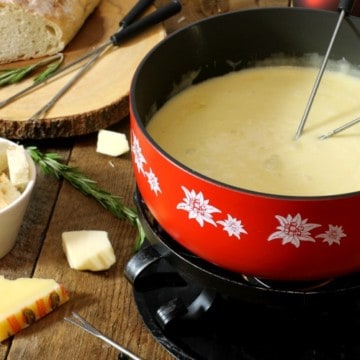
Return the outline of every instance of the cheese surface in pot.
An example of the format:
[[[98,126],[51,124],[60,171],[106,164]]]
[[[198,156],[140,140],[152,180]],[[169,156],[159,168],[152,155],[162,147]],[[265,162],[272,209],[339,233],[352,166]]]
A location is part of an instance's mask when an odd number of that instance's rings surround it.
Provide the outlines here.
[[[212,179],[247,190],[270,194],[300,196],[318,196],[338,194],[360,191],[360,124],[325,140],[320,140],[319,136],[328,132],[347,122],[360,116],[360,78],[349,72],[330,70],[325,71],[310,111],[302,136],[295,141],[295,134],[303,114],[318,72],[316,67],[280,65],[256,67],[234,72],[193,85],[172,98],[160,109],[154,115],[147,126],[147,130],[156,143],[171,156],[188,167]]]

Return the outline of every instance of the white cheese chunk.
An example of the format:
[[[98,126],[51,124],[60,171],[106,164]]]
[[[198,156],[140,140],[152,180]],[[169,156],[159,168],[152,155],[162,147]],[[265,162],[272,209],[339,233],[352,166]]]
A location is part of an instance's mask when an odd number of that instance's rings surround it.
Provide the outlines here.
[[[116,259],[113,248],[109,239],[107,231],[93,230],[82,230],[78,231],[70,231],[62,233],[62,245],[70,267],[77,270],[103,271],[108,269],[115,263]]]
[[[122,155],[130,150],[129,144],[125,134],[108,130],[101,129],[98,133],[97,145],[96,152],[115,157]]]
[[[1,173],[7,170],[8,166],[7,160],[6,151],[1,151],[1,148],[0,151],[0,173]]]
[[[14,146],[7,148],[6,152],[7,158],[9,176],[12,184],[21,191],[24,189],[29,181],[30,175],[29,163],[28,163],[26,155],[26,151],[22,145],[18,146]]]
[[[10,181],[8,177],[5,173],[1,173],[3,174],[0,174],[0,209],[4,208],[17,199],[21,194],[18,190]]]

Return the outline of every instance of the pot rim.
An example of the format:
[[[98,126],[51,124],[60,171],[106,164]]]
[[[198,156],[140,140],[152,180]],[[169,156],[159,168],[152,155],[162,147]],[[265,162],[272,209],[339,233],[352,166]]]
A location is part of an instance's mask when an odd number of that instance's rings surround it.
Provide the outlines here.
[[[202,180],[227,189],[233,191],[241,192],[245,194],[279,200],[298,201],[328,201],[336,199],[340,199],[354,197],[360,197],[360,190],[346,193],[322,195],[290,195],[274,194],[243,188],[225,183],[207,176],[187,166],[176,159],[157,144],[147,131],[144,122],[140,115],[136,106],[135,93],[138,86],[138,79],[143,67],[158,49],[168,42],[172,40],[185,31],[191,31],[192,28],[199,26],[203,23],[213,22],[222,17],[234,16],[238,13],[255,12],[264,12],[268,13],[276,11],[280,11],[286,13],[295,11],[300,12],[322,13],[334,16],[334,20],[338,17],[337,12],[331,10],[300,7],[271,7],[267,8],[258,8],[242,9],[214,15],[207,18],[200,19],[181,28],[168,35],[151,49],[140,62],[135,72],[131,82],[129,98],[130,102],[130,115],[137,124],[146,138],[157,151],[175,165],[185,171]],[[354,17],[352,14],[348,17]]]

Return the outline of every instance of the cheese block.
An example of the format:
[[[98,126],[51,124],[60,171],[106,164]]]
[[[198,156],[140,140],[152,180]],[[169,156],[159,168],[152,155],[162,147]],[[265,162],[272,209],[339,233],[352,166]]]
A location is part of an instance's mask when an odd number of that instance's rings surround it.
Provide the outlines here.
[[[77,270],[103,271],[108,269],[115,263],[116,259],[113,248],[109,239],[107,231],[93,230],[82,230],[78,231],[70,231],[62,233],[62,245],[70,267]]]
[[[9,280],[0,275],[0,342],[17,333],[54,310],[69,300],[69,295],[67,291],[63,286],[52,279],[30,278],[19,278],[15,280]]]
[[[102,129],[98,133],[97,146],[96,151],[103,154],[110,156],[116,157],[122,155],[130,150],[129,144],[125,134],[108,130]]]
[[[7,160],[8,166],[9,176],[12,184],[21,191],[25,188],[30,178],[30,173],[29,164],[26,155],[26,151],[22,145],[17,146],[13,146],[8,148],[6,152],[7,156]]]
[[[0,50],[0,63],[6,63],[15,61],[41,57],[61,52],[77,33],[80,29],[87,18],[99,4],[100,0],[32,0],[0,0],[0,31],[1,35]]]

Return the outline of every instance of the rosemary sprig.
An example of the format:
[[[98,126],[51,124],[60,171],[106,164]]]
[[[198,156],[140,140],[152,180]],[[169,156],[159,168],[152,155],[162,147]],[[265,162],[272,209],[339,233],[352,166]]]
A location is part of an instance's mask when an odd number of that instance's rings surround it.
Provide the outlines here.
[[[37,83],[39,83],[43,81],[48,77],[54,73],[60,66],[62,63],[64,59],[64,55],[61,53],[57,54],[59,56],[59,59],[56,61],[48,64],[45,70],[37,76],[34,78],[34,82]]]
[[[27,150],[34,161],[37,163],[44,174],[49,174],[54,176],[58,179],[64,179],[70,183],[75,188],[85,195],[93,197],[97,201],[107,210],[111,212],[115,217],[128,220],[130,224],[137,227],[138,232],[135,244],[135,252],[139,249],[145,238],[145,234],[138,217],[136,210],[129,208],[122,203],[119,198],[104,190],[95,184],[97,183],[90,179],[76,168],[63,163],[60,160],[60,156],[56,153],[42,153],[36,146],[28,146]]]
[[[63,61],[64,57],[63,53],[58,53],[58,54],[37,62],[33,64],[16,68],[11,68],[5,69],[0,71],[0,86],[5,86],[17,83],[33,73],[37,69],[41,67],[46,65],[46,69],[36,77],[34,78],[34,82],[40,82],[56,71]]]

